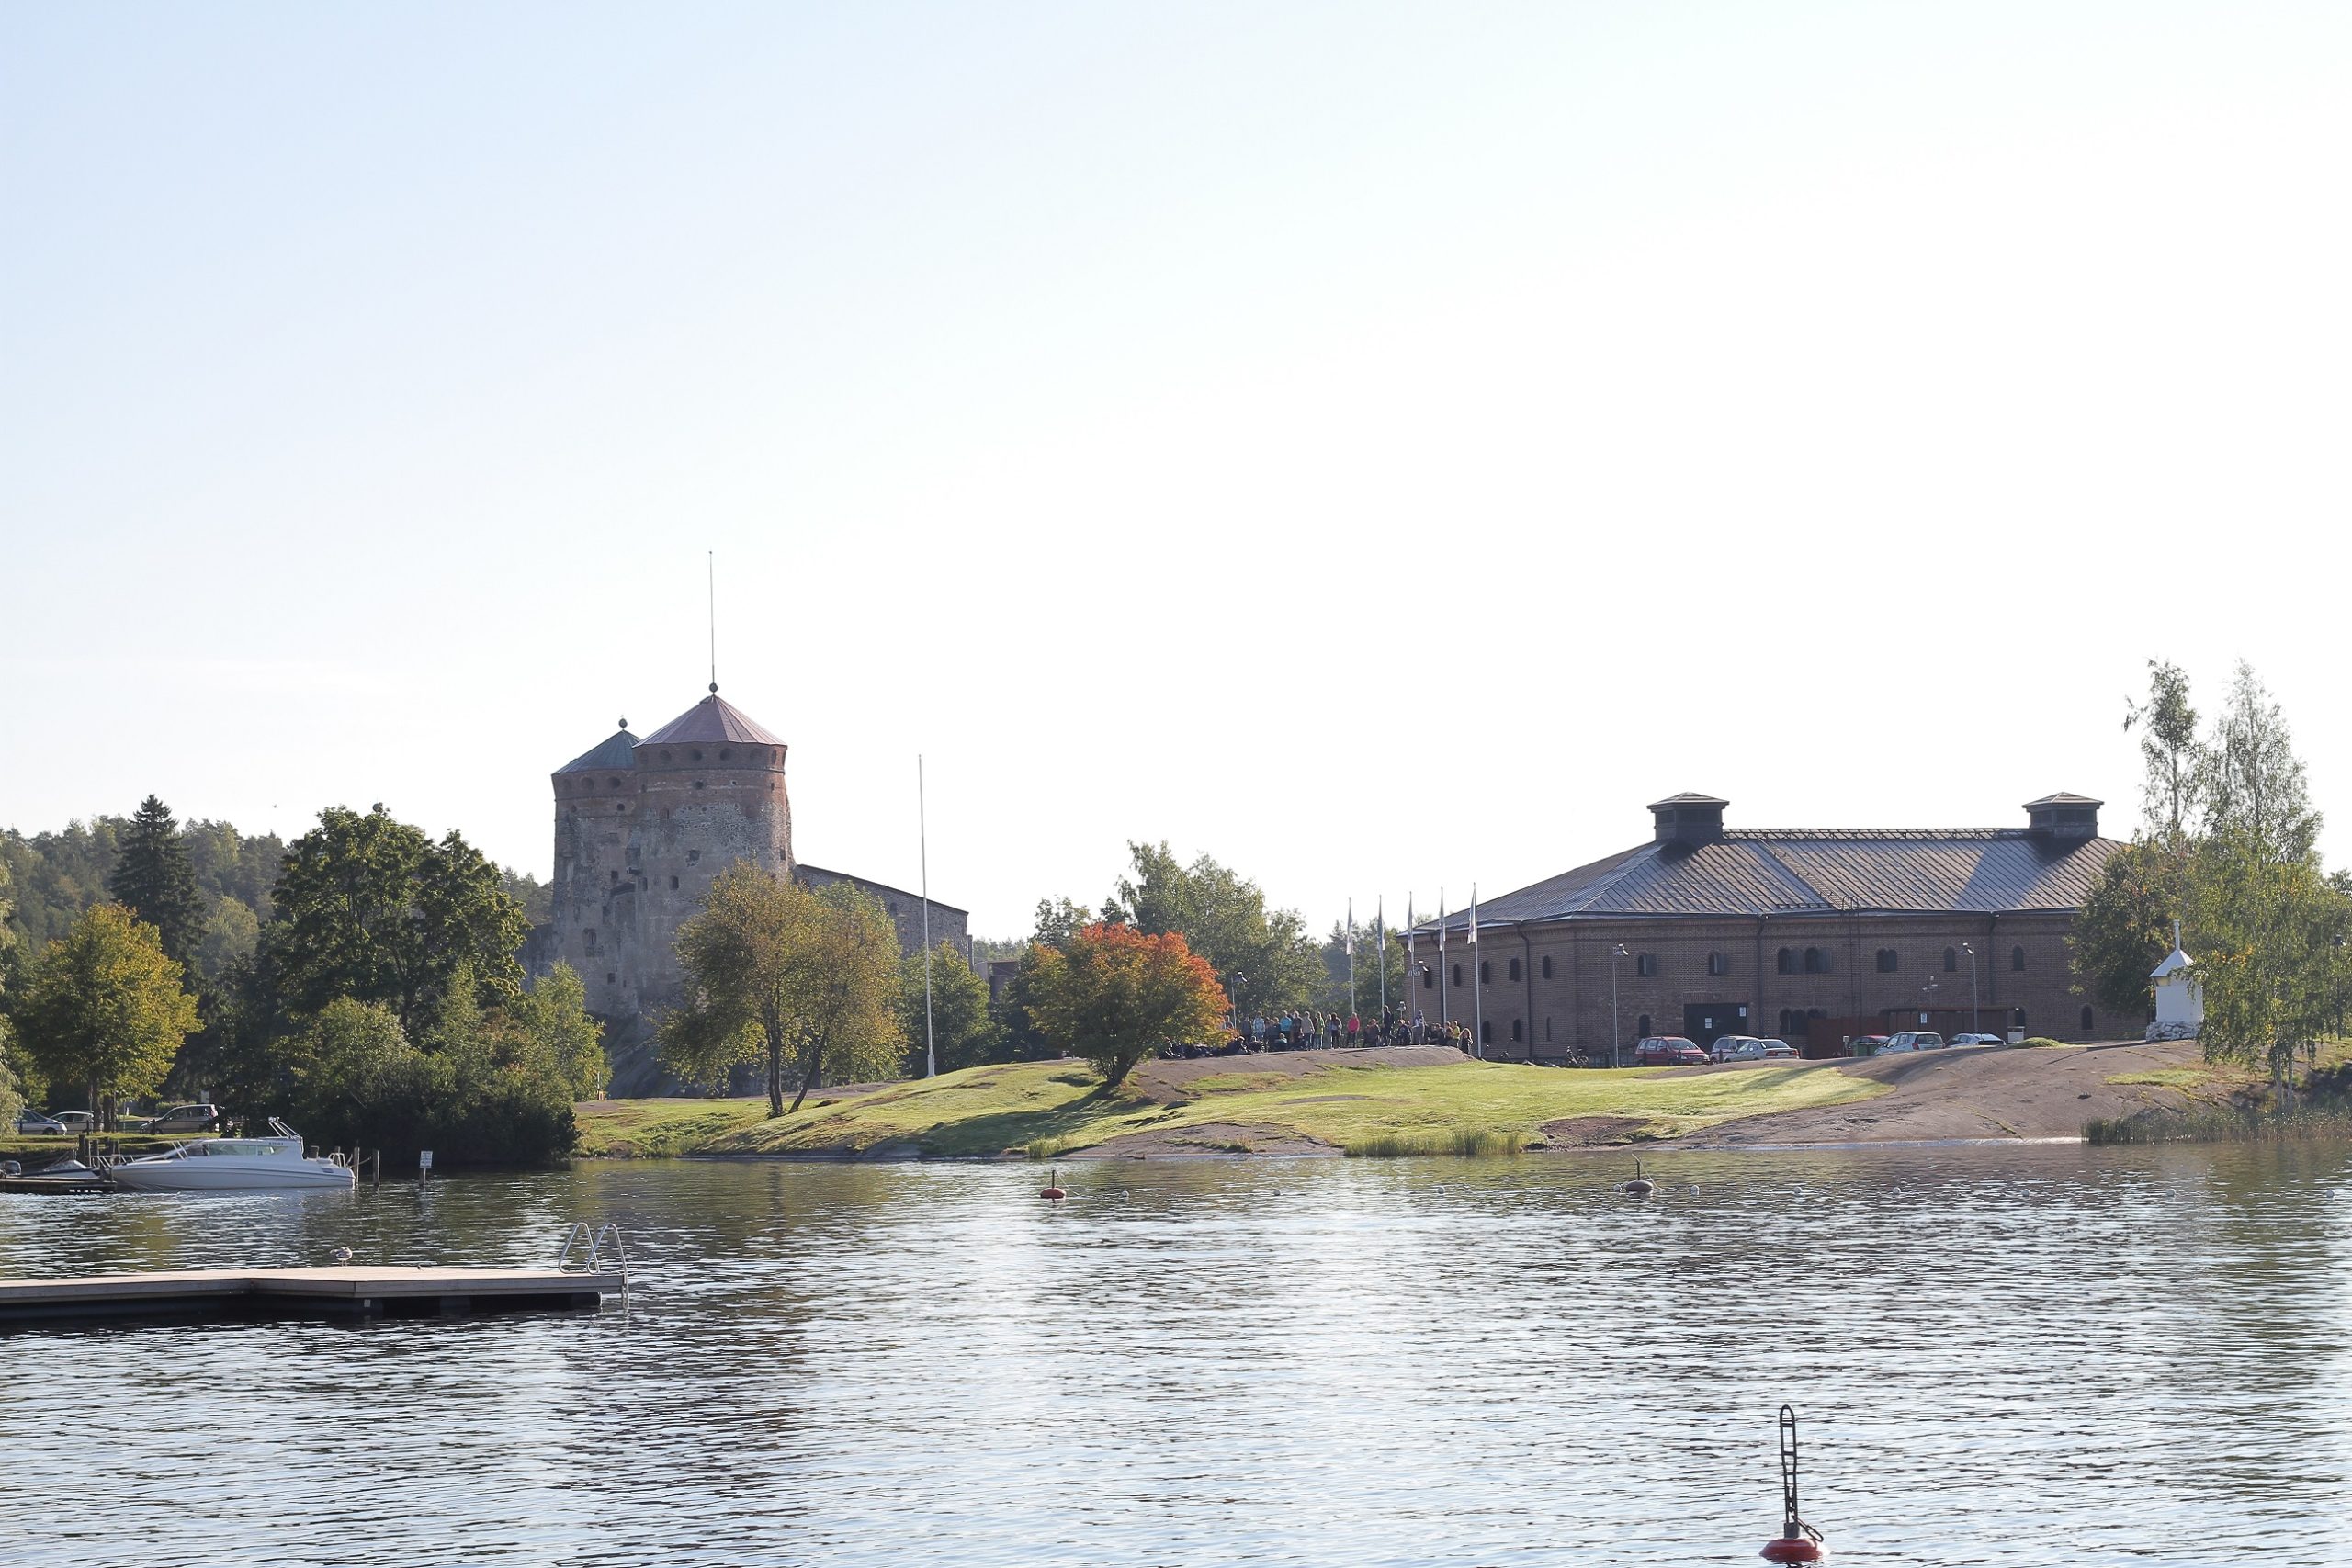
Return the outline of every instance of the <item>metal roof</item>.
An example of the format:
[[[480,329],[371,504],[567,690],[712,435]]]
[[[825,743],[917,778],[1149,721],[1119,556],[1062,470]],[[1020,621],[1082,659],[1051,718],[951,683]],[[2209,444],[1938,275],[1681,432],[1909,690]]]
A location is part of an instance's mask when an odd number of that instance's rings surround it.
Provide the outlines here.
[[[631,767],[633,760],[632,750],[639,739],[624,727],[608,736],[596,746],[556,771],[559,774],[578,772],[618,770]]]
[[[751,743],[780,746],[785,743],[731,705],[719,698],[715,691],[697,705],[645,738],[639,745],[714,742]]]
[[[2108,839],[2062,839],[2027,829],[1887,830],[1734,830],[1702,845],[1648,843],[1479,904],[1481,924],[1619,918],[1730,916],[1747,918],[1852,913],[1999,913],[2075,910],[2086,900],[2119,844]],[[1466,926],[1467,912],[1456,910],[1443,921],[1450,931]],[[1418,930],[1434,932],[1438,922],[1425,920]]]

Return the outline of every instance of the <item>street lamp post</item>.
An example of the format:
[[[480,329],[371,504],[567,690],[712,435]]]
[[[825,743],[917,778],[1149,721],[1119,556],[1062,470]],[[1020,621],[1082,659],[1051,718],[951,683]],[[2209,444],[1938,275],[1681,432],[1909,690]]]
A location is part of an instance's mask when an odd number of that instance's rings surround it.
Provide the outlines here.
[[[1229,991],[1232,1000],[1234,1025],[1244,1049],[1249,1049],[1252,1042],[1250,1031],[1241,1012],[1241,998],[1240,983],[1246,980],[1246,975],[1238,971],[1228,974]]]
[[[1626,947],[1621,942],[1613,945],[1611,956],[1612,1032],[1611,1044],[1611,1066],[1619,1066],[1619,1050],[1622,1035],[1619,1009],[1618,978],[1618,961],[1628,956]]]
[[[1934,1000],[1939,988],[1939,981],[1932,976],[1921,988],[1926,998],[1921,1015],[1921,1022],[1923,1026],[1932,1021],[1931,1017],[1934,1007]]]
[[[1972,987],[1972,1032],[1981,1034],[1981,1011],[1978,987],[1978,976],[1977,958],[1972,943],[1962,942],[1962,951],[1969,955]]]

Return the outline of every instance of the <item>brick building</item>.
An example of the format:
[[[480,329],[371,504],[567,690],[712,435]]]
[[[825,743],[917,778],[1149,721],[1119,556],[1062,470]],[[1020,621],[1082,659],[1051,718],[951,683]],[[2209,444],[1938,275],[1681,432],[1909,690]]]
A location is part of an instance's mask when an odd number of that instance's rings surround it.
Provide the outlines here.
[[[2009,829],[1918,830],[1725,829],[1725,801],[1690,794],[1655,803],[1652,840],[1478,906],[1476,947],[1467,943],[1467,911],[1449,914],[1442,955],[1434,919],[1415,928],[1410,1002],[1430,1020],[1482,1018],[1486,1054],[1495,1058],[1600,1057],[1646,1034],[1682,1034],[1704,1043],[1724,1033],[1779,1035],[1817,1054],[1833,1054],[1845,1036],[1911,1028],[1998,1032],[2015,1026],[2064,1040],[2139,1038],[2146,1019],[2112,1014],[2075,991],[2067,938],[2077,912],[2119,844],[2098,835],[2098,801],[2062,793],[2026,805],[2027,825]]]
[[[794,858],[784,742],[718,695],[716,684],[702,702],[641,739],[621,726],[617,732],[554,773],[555,850],[549,920],[535,935],[526,955],[537,973],[566,961],[582,976],[589,1010],[604,1021],[615,1060],[615,1093],[650,1093],[662,1080],[647,1046],[655,1017],[683,1000],[683,978],[674,946],[678,927],[699,909],[714,878],[740,860],[811,886],[849,883],[877,901],[894,921],[903,952],[920,951],[924,914],[920,895],[856,876],[802,864]],[[967,911],[933,900],[928,908],[932,942],[967,950]]]

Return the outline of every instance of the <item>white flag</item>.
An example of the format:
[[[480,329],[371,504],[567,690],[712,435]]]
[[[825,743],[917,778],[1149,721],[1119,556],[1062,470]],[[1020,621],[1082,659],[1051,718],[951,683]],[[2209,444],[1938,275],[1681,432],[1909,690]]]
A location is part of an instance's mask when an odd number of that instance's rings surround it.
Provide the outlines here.
[[[1469,912],[1468,933],[1468,942],[1475,946],[1477,941],[1477,905],[1475,883],[1474,885]]]
[[[1352,957],[1354,949],[1355,931],[1352,919],[1352,902],[1351,897],[1348,901],[1345,932],[1343,942],[1344,951],[1346,955]]]

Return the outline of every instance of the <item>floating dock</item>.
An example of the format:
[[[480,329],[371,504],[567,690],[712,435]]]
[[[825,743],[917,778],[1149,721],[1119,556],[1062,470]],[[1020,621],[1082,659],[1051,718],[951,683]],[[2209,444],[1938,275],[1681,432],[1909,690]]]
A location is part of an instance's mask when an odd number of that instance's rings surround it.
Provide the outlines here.
[[[157,1272],[41,1280],[0,1280],[0,1325],[28,1323],[75,1324],[103,1320],[275,1315],[422,1316],[489,1312],[595,1310],[605,1295],[624,1292],[626,1277],[617,1271],[547,1269],[336,1266]]]

